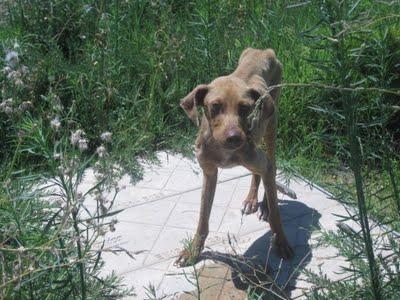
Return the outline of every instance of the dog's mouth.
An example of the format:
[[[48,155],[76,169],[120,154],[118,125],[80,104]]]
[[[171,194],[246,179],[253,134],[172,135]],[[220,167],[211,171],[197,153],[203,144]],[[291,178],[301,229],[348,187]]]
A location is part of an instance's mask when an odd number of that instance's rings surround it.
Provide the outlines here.
[[[230,150],[234,150],[238,149],[242,146],[244,142],[243,135],[238,131],[234,130],[230,130],[225,134],[225,138],[223,142],[223,144],[224,148]]]
[[[241,138],[240,140],[234,141],[226,141],[223,143],[223,147],[228,150],[236,150],[242,147],[244,143],[244,142]]]

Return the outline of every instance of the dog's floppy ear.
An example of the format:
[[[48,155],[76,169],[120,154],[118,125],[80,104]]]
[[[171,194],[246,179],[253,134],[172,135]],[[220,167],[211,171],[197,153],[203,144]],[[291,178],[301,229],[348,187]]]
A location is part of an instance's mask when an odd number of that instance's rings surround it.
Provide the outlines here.
[[[204,99],[208,91],[208,86],[204,84],[198,86],[180,101],[180,105],[185,111],[189,118],[198,126],[197,106],[203,106],[204,104]]]
[[[246,92],[246,95],[249,97],[255,102],[258,100],[261,95],[259,91],[253,88],[249,88]]]
[[[273,99],[270,93],[265,93],[263,94],[256,89],[252,88],[251,88],[246,91],[247,96],[254,100],[254,102],[256,102],[262,97],[261,101],[263,101],[263,106],[262,110],[263,110],[262,114],[262,118],[265,120],[272,116],[275,112],[275,104]]]
[[[264,118],[267,119],[271,117],[275,112],[276,109],[275,104],[271,95],[269,94],[268,94],[264,102],[263,111]]]

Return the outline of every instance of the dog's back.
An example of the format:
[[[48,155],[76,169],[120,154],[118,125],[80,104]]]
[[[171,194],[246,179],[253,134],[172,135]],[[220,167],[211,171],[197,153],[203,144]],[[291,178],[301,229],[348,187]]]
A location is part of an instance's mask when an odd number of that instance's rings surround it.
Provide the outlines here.
[[[267,89],[267,87],[281,83],[282,77],[282,66],[280,62],[276,57],[274,50],[270,49],[263,50],[248,48],[243,51],[240,57],[237,69],[230,75],[240,78],[247,83],[247,85],[252,87],[259,91],[262,95]],[[278,98],[280,88],[272,90],[271,95],[274,101],[276,102]]]

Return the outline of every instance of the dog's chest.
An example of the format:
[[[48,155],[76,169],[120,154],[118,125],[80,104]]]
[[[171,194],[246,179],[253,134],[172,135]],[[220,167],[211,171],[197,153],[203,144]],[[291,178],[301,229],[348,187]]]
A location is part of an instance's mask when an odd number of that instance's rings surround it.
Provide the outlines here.
[[[197,157],[199,161],[207,164],[211,163],[217,167],[222,168],[230,168],[236,166],[240,164],[240,160],[238,155],[234,152],[226,151],[222,150],[222,148],[212,145],[212,147],[208,146],[204,146],[197,150]]]
[[[223,156],[223,157],[220,161],[218,165],[218,167],[223,168],[231,168],[238,165],[239,163],[237,155],[236,155],[233,153]]]

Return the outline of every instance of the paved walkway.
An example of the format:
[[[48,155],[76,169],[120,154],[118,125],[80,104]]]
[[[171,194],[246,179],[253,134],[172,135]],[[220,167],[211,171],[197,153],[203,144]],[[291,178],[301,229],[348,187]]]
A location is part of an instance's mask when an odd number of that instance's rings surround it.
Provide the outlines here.
[[[342,277],[340,265],[345,265],[343,258],[339,257],[335,248],[323,248],[315,245],[319,229],[336,229],[337,215],[346,215],[345,208],[318,189],[313,189],[303,180],[291,180],[289,186],[296,192],[298,199],[294,200],[278,193],[281,213],[287,237],[295,251],[295,258],[288,261],[281,261],[270,248],[270,229],[267,223],[259,221],[256,215],[242,216],[240,208],[249,188],[250,182],[250,173],[242,167],[235,168],[221,170],[210,221],[210,233],[206,243],[206,255],[211,258],[198,263],[196,267],[201,268],[206,263],[211,265],[217,262],[229,265],[256,282],[264,282],[261,272],[254,272],[254,269],[262,269],[267,265],[268,273],[292,298],[299,297],[311,287],[299,272],[299,268],[306,268],[317,272],[320,270],[333,280]],[[177,155],[159,154],[160,166],[146,166],[143,180],[135,185],[131,185],[128,178],[123,178],[122,183],[128,186],[118,194],[116,202],[118,208],[126,208],[118,217],[116,231],[109,236],[108,242],[119,245],[132,252],[138,252],[134,260],[125,255],[115,255],[111,253],[104,253],[106,271],[114,270],[118,275],[123,275],[125,284],[134,285],[137,296],[132,299],[148,299],[146,288],[152,283],[159,299],[166,295],[170,299],[178,299],[182,292],[196,290],[192,267],[183,269],[174,267],[172,263],[182,247],[182,241],[194,234],[198,218],[202,177],[200,170],[195,162]],[[238,299],[241,297],[224,296],[224,290],[213,294],[216,299]],[[242,288],[246,288],[233,271],[236,285]],[[223,280],[230,280],[230,276],[223,272]],[[263,188],[260,188],[259,199],[262,199]]]

